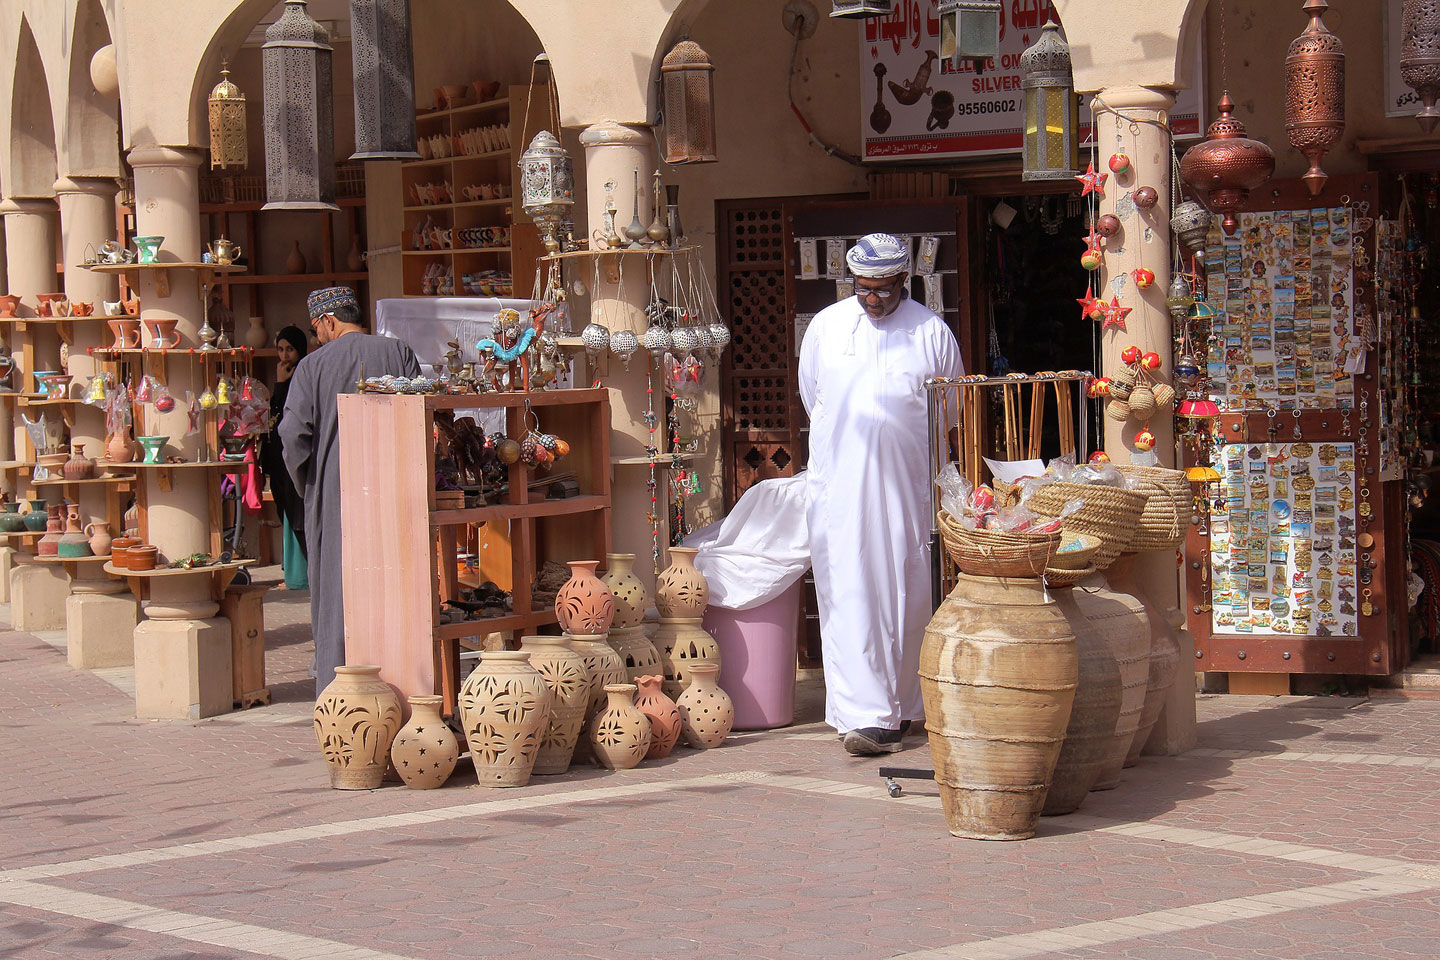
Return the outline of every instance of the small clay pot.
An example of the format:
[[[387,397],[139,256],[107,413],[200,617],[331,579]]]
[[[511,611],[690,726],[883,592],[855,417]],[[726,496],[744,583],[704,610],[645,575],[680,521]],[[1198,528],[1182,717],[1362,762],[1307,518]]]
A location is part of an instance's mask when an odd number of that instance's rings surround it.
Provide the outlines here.
[[[111,543],[111,563],[115,568],[125,569],[129,567],[131,548],[141,545],[141,541],[134,537],[113,537]]]
[[[140,544],[128,547],[126,568],[133,571],[147,571],[155,569],[158,557],[158,546]],[[112,541],[112,559],[114,548],[114,541]]]

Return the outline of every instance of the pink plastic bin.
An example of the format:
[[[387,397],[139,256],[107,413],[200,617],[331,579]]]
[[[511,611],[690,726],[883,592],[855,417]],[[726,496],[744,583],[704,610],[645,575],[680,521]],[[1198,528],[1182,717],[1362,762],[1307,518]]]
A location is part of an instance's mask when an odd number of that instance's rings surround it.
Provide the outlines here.
[[[720,685],[730,695],[735,707],[735,729],[752,730],[785,726],[793,722],[800,599],[803,586],[803,577],[774,599],[749,610],[737,611],[711,606],[705,613],[703,627],[716,639],[721,651]]]

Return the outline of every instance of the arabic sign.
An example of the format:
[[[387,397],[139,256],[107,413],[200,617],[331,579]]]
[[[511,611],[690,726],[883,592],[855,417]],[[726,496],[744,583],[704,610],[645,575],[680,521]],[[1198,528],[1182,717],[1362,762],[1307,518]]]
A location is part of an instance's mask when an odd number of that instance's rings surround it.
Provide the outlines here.
[[[1413,89],[1403,82],[1400,66],[1400,50],[1402,34],[1402,0],[1385,0],[1384,13],[1384,86],[1386,117],[1414,116],[1419,113],[1421,106],[1420,98]]]
[[[988,61],[982,73],[969,63],[957,70],[938,56],[940,27],[937,0],[896,0],[894,13],[865,20],[859,30],[862,97],[861,122],[864,159],[883,160],[974,156],[1020,152],[1022,144],[1023,97],[1019,62],[1022,52],[1038,38],[1045,23],[1060,20],[1049,0],[1004,0],[998,61]],[[1177,138],[1201,135],[1199,89],[1180,90],[1170,117]],[[1081,144],[1087,141],[1091,130],[1082,107]],[[1200,78],[1201,45],[1197,43],[1195,77]],[[876,81],[873,90],[868,89],[871,76]]]

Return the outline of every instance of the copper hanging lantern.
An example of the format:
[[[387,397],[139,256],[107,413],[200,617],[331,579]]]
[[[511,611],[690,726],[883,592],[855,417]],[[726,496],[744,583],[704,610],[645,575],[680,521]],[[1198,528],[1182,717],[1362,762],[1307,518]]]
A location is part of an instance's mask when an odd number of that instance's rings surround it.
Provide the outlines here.
[[[265,125],[267,202],[262,210],[338,210],[335,198],[332,67],[332,49],[326,29],[311,18],[306,10],[306,0],[286,0],[284,14],[267,29],[262,50]]]
[[[1311,165],[1303,178],[1311,195],[1316,196],[1322,191],[1327,176],[1319,165],[1325,154],[1344,132],[1345,59],[1342,42],[1321,21],[1329,5],[1325,0],[1307,0],[1302,9],[1310,18],[1310,23],[1290,45],[1286,60],[1286,131],[1290,144],[1306,156]]]
[[[1040,37],[1022,53],[1020,61],[1023,95],[1023,181],[1067,180],[1073,177],[1078,166],[1078,104],[1074,93],[1070,49],[1060,34],[1059,25],[1053,21],[1046,24]]]
[[[248,165],[248,134],[245,96],[229,78],[228,61],[222,61],[221,80],[211,91],[208,102],[211,169],[243,168]]]
[[[683,39],[663,57],[661,69],[665,131],[665,161],[671,164],[717,162],[714,89],[714,67],[705,51],[693,41]]]
[[[416,135],[410,0],[351,0],[353,87],[355,115],[355,151],[351,160],[419,160],[415,147]]]
[[[1437,107],[1437,98],[1440,94],[1440,4],[1433,0],[1403,0],[1400,60],[1401,77],[1406,84],[1415,90],[1424,105],[1416,117],[1425,133],[1432,133],[1440,116],[1440,111]]]
[[[1239,224],[1234,212],[1245,203],[1251,190],[1261,186],[1274,174],[1275,155],[1268,145],[1247,137],[1243,123],[1233,117],[1234,104],[1226,90],[1219,104],[1220,117],[1208,127],[1206,139],[1190,148],[1181,159],[1181,176],[1194,191],[1208,198],[1210,208],[1225,215],[1221,225],[1227,235],[1233,235]]]

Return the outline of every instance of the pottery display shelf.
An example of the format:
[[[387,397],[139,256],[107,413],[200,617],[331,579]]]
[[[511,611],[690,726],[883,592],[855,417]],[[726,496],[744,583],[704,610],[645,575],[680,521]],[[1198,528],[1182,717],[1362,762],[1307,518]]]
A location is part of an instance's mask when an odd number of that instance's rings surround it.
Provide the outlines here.
[[[596,258],[600,261],[599,265],[605,276],[606,281],[613,284],[620,282],[622,271],[622,258],[641,257],[660,258],[694,254],[697,248],[690,246],[677,247],[643,246],[636,248],[626,246],[618,248],[587,249],[547,254],[538,258],[540,264],[576,259]],[[631,266],[630,270],[645,269],[641,266]]]
[[[197,274],[197,281],[202,287],[208,285],[213,279],[245,272],[246,266],[239,264],[223,264],[183,261],[172,262],[84,265],[86,269],[100,273],[121,275],[132,289],[138,288],[138,278],[141,272],[153,272],[157,296],[164,298],[170,295],[170,270],[194,270]],[[101,320],[114,318],[97,317]]]
[[[364,544],[346,564],[344,584],[348,661],[381,664],[387,679],[407,695],[440,695],[453,714],[459,685],[461,639],[476,641],[490,633],[533,633],[558,621],[551,603],[532,604],[530,585],[543,562],[602,556],[609,552],[611,495],[609,391],[605,387],[537,392],[446,395],[347,394],[339,397],[343,536],[348,544]],[[562,499],[546,500],[544,486],[531,490],[532,471],[519,462],[510,466],[506,491],[486,506],[459,509],[442,506],[434,488],[433,424],[436,411],[504,410],[507,436],[520,437],[533,426],[568,441],[571,451],[553,467],[556,473],[573,473],[580,494]],[[512,610],[501,616],[441,623],[443,602],[461,599],[460,554],[479,553],[477,580],[491,580],[511,592]],[[429,524],[415,524],[407,519],[423,511]]]
[[[135,570],[117,567],[107,559],[102,568],[104,572],[127,582],[132,593],[137,599],[149,600],[143,612],[148,619],[204,619],[215,616],[220,607],[220,600],[240,569],[258,562],[251,558],[191,568],[158,567],[151,570]],[[190,585],[198,577],[210,577],[210,595],[208,599],[194,600]]]
[[[221,360],[233,362],[245,360],[258,353],[255,349],[247,347],[234,347],[222,349],[206,350],[199,347],[135,347],[117,348],[105,346],[87,348],[90,355],[121,356],[153,356],[196,357],[209,360]]]

